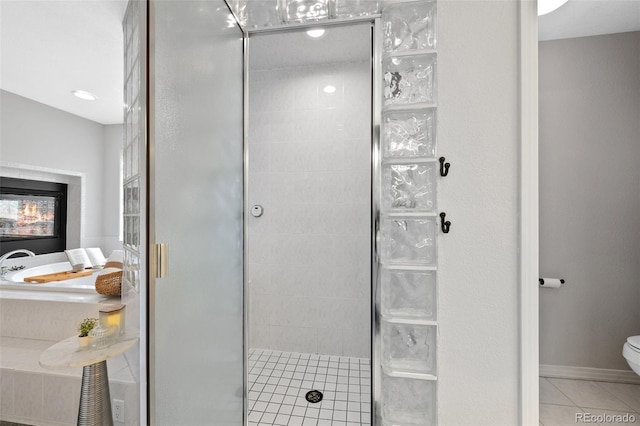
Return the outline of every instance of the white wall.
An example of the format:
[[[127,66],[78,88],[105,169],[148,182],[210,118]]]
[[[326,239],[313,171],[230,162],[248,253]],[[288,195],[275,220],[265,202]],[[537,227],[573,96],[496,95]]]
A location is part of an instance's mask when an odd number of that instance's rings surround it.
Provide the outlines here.
[[[519,341],[518,194],[519,182],[519,94],[518,1],[480,1],[438,0],[438,153],[452,163],[449,175],[439,180],[438,205],[452,223],[451,232],[438,238],[439,273],[438,404],[440,425],[518,425]]]
[[[120,125],[105,126],[5,91],[0,91],[0,102],[1,120],[0,124],[1,156],[2,163],[16,163],[38,168],[62,170],[84,175],[85,188],[83,192],[86,198],[83,212],[85,228],[80,238],[80,245],[86,247],[99,246],[108,255],[115,246],[118,237],[119,195],[119,174],[120,162],[116,155],[122,144]]]
[[[540,364],[629,370],[621,351],[627,336],[640,334],[640,198],[640,69],[640,32],[627,33],[541,42],[539,46],[540,168],[540,275],[566,278],[566,285],[559,290],[540,290]]]
[[[105,251],[105,255],[116,249],[121,250],[122,244],[119,232],[122,213],[120,208],[121,192],[122,187],[120,178],[122,167],[121,160],[122,156],[123,136],[122,124],[103,125],[103,141],[102,145],[103,165],[103,175],[102,198],[104,202],[102,208],[103,212],[102,223],[102,246]]]
[[[249,288],[250,347],[320,354],[370,357],[370,220],[371,74],[369,61],[250,71],[249,186],[249,205],[262,204],[265,214],[259,218],[249,217]],[[337,88],[336,93],[326,94],[322,89],[329,83]],[[369,38],[369,28],[363,27],[361,36]]]

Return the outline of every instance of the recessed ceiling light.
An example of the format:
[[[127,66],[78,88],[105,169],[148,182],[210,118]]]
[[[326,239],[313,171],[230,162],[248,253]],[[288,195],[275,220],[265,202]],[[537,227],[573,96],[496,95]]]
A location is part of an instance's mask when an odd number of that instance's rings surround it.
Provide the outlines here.
[[[336,87],[332,85],[328,85],[323,88],[323,90],[324,92],[330,94],[335,92],[336,91]]]
[[[315,29],[307,30],[307,34],[308,36],[314,38],[318,38],[325,34],[325,29],[321,28],[318,29]]]
[[[85,91],[79,90],[74,90],[73,89],[72,94],[77,97],[84,100],[94,101],[94,100],[98,99],[97,96],[96,96],[91,93]]]
[[[538,17],[549,13],[557,9],[561,6],[565,4],[568,0],[538,0]]]

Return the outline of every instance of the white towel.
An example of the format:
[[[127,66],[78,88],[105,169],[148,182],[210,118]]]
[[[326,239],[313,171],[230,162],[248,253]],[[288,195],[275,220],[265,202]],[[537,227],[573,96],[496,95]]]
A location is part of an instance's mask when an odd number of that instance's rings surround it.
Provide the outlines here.
[[[114,250],[110,255],[106,263],[112,262],[116,262],[123,263],[123,250]]]

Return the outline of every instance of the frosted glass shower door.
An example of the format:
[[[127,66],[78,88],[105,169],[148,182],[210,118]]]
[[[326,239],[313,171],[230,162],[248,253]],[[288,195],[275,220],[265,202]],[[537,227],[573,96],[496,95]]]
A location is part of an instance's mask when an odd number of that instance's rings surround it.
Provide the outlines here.
[[[150,42],[151,143],[150,150],[150,242],[168,245],[167,276],[156,279],[153,262],[150,274],[150,411],[152,424],[169,426],[182,425],[243,425],[243,303],[242,248],[243,211],[243,43],[241,31],[235,24],[224,1],[151,1]]]

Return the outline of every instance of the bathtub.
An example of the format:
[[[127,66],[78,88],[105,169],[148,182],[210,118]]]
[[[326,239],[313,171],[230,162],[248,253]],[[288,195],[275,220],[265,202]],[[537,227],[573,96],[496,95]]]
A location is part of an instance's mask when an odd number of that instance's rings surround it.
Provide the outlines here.
[[[36,266],[30,267],[25,269],[13,272],[9,272],[0,283],[0,290],[26,290],[35,291],[85,293],[96,294],[95,287],[96,274],[100,271],[98,269],[90,275],[63,281],[57,281],[46,283],[25,283],[23,278],[38,275],[68,271],[72,270],[71,264],[67,261]]]

